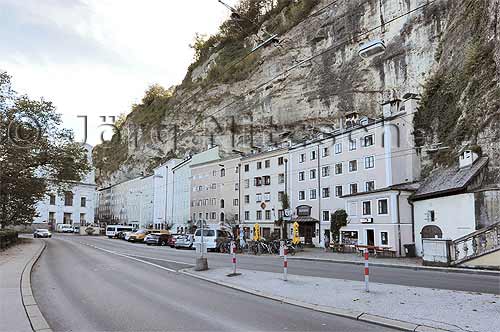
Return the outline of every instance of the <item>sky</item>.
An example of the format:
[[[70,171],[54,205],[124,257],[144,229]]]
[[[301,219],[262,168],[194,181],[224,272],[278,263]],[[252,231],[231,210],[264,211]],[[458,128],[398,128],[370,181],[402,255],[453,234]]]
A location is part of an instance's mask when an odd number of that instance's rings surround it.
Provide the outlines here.
[[[105,127],[99,127],[103,122],[104,115],[108,124],[112,117],[129,112],[132,104],[140,101],[149,85],[158,83],[166,87],[180,83],[193,59],[193,51],[189,47],[196,33],[211,35],[216,32],[221,22],[229,16],[229,11],[216,0],[0,0],[0,71],[6,71],[11,75],[14,89],[21,94],[27,94],[32,98],[52,101],[63,116],[64,127],[75,130],[75,140],[84,141],[84,115],[88,120],[88,133],[86,142],[94,145],[100,142],[100,136]],[[234,5],[238,0],[226,0],[228,4]]]

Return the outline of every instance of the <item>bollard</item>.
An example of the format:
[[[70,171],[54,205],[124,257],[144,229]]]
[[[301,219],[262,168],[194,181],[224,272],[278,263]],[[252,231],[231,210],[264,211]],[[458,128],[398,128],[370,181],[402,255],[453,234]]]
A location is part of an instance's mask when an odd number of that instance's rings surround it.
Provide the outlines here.
[[[284,256],[283,267],[283,277],[284,281],[287,281],[287,259],[288,249],[286,245],[284,247],[284,253],[283,258]]]
[[[369,265],[368,261],[369,253],[367,248],[365,248],[364,251],[364,259],[365,257],[364,271],[365,287],[365,291],[368,292],[369,292]]]
[[[236,274],[236,245],[234,241],[231,241],[231,246],[232,260],[233,270],[233,274]]]

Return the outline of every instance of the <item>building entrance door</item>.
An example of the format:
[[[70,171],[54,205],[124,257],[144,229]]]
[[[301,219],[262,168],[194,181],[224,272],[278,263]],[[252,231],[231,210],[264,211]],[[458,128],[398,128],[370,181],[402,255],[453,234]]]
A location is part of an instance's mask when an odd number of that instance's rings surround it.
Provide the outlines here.
[[[372,246],[376,245],[375,244],[374,235],[374,230],[372,229],[367,229],[366,232],[367,245]]]
[[[315,225],[311,223],[303,223],[299,225],[299,235],[300,237],[304,237],[304,244],[309,245],[313,243],[312,240],[315,229]]]

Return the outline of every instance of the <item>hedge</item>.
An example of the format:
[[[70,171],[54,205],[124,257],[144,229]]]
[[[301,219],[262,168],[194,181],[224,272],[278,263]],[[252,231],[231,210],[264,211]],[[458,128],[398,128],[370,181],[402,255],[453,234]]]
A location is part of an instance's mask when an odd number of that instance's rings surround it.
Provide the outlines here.
[[[18,233],[17,231],[9,230],[1,230],[0,233],[0,250],[2,250],[8,247],[17,243],[18,239]]]

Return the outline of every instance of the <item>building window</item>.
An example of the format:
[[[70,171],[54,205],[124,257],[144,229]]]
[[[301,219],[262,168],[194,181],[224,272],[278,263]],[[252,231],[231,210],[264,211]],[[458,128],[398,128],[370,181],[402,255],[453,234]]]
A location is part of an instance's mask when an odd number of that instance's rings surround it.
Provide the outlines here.
[[[235,191],[238,191],[239,189],[239,183],[235,183]]]
[[[278,157],[278,165],[280,166],[284,164],[284,157]]]
[[[66,224],[72,224],[72,214],[70,213],[64,213],[63,218],[63,223]]]
[[[284,175],[285,174],[281,173],[279,174],[278,175],[278,184],[283,184],[285,179]]]
[[[217,170],[213,170],[212,174],[214,177],[217,176],[217,172],[218,174]]]
[[[312,150],[310,153],[310,160],[316,160],[316,150]]]
[[[245,204],[249,204],[250,202],[250,195],[246,195],[245,194],[244,199]]]
[[[222,177],[226,176],[225,175],[225,170],[223,167],[220,171],[221,178]]]
[[[299,163],[301,163],[305,162],[305,153],[303,153],[299,155]]]
[[[309,199],[314,200],[317,198],[316,191],[316,189],[310,189],[309,192]]]
[[[65,195],[65,206],[73,206],[73,193],[71,192],[66,192]]]
[[[375,181],[367,181],[365,184],[365,191],[367,192],[374,191],[375,189]]]
[[[326,147],[322,149],[322,157],[328,157],[329,155],[329,151],[328,147]]]
[[[436,215],[434,210],[429,210],[428,213],[428,221],[431,222],[435,222],[436,220]]]
[[[265,160],[265,168],[270,168],[271,162],[270,164],[270,160]]]
[[[355,140],[350,139],[349,144],[349,150],[352,151],[356,150],[357,148],[357,141]]]
[[[357,160],[352,160],[350,161],[349,162],[349,172],[356,172],[358,168],[358,165]]]
[[[244,220],[246,221],[250,220],[250,213],[249,211],[245,211],[244,214]]]
[[[255,177],[254,180],[254,186],[262,186],[262,178],[260,177]]]
[[[265,176],[263,177],[264,183],[264,185],[270,185],[271,183],[271,177],[269,176]]]
[[[257,193],[256,196],[256,201],[257,203],[262,201],[262,193]]]
[[[49,197],[50,203],[50,205],[56,205],[56,195],[52,194],[51,193]]]
[[[341,163],[337,163],[335,166],[335,174],[338,175],[342,174],[343,172],[343,164]]]
[[[225,215],[222,211],[220,214],[220,222],[224,222],[225,220]]]
[[[260,161],[258,162],[257,163],[257,169],[262,169],[262,162]]]
[[[216,204],[217,199],[216,198],[212,198],[211,201],[211,205],[213,206],[217,205]]]
[[[350,192],[351,196],[352,194],[356,194],[358,191],[358,185],[357,183],[353,183],[351,184],[350,185]]]
[[[285,192],[282,191],[278,192],[278,201],[281,202],[282,202],[284,197],[284,193]]]
[[[380,199],[382,200],[378,200],[378,214],[381,215],[387,215],[388,213],[388,200],[386,199]]]
[[[209,218],[209,213],[207,213],[209,212],[205,213],[205,220],[208,220]]]
[[[220,203],[220,208],[224,208],[225,203],[223,198],[222,200],[221,198]]]
[[[233,206],[238,206],[239,204],[238,199],[233,199]]]
[[[339,154],[342,153],[342,143],[339,143],[335,144],[335,154]]]
[[[330,196],[330,188],[328,187],[324,188],[322,188],[322,198],[329,198]]]
[[[324,166],[324,168],[323,166],[321,170],[322,176],[323,177],[328,177],[330,174],[330,167],[328,166]]]
[[[364,161],[365,167],[365,169],[370,169],[374,168],[374,156],[367,156],[369,157],[365,157]]]
[[[271,220],[271,210],[266,210],[265,213],[265,220]]]
[[[86,224],[86,214],[84,213],[80,213],[80,224],[81,226],[85,226]]]
[[[211,219],[214,220],[215,220],[217,215],[216,212],[211,212]]]
[[[249,164],[245,164],[244,166],[244,170],[245,172],[249,172]]]
[[[55,212],[49,212],[49,217],[48,221],[52,223],[55,223],[56,219],[55,221]]]
[[[265,194],[264,192],[264,199],[267,203],[268,202],[271,200],[271,196],[270,192],[266,192]]]
[[[322,221],[330,221],[330,211],[326,210],[322,211]]]
[[[368,216],[372,214],[371,211],[371,201],[365,201],[362,203],[363,211],[363,215]]]
[[[298,194],[298,200],[300,201],[305,200],[305,191],[299,191]]]
[[[212,183],[211,185],[211,189],[214,190],[217,188],[217,184],[216,183]]]
[[[300,181],[304,181],[305,179],[305,173],[304,171],[300,171],[298,174],[298,180]]]
[[[250,181],[249,183],[250,180],[249,179],[245,179],[244,182],[244,184],[245,188],[249,188],[250,184],[249,186]]]
[[[388,245],[388,232],[382,232],[380,233],[381,235],[381,245]]]
[[[343,186],[339,185],[340,186],[336,186],[335,189],[335,193],[336,197],[341,197],[343,194]]]
[[[309,178],[312,179],[316,179],[316,169],[311,169],[309,174]]]
[[[258,210],[257,212],[256,210],[256,220],[262,220],[262,211]]]
[[[363,145],[364,147],[368,147],[374,145],[374,135],[372,134],[363,137]]]
[[[284,211],[285,210],[281,209],[279,210],[278,211],[278,219],[282,219],[284,216]]]

